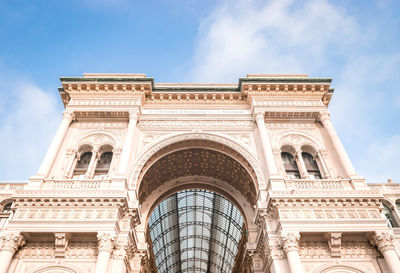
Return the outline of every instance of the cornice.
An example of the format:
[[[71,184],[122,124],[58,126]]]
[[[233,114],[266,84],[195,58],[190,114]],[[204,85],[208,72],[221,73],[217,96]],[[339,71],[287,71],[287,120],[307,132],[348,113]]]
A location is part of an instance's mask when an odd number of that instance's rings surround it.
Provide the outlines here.
[[[330,87],[332,79],[322,78],[294,77],[289,76],[269,77],[256,77],[240,78],[237,85],[233,84],[187,84],[183,83],[179,84],[155,84],[153,78],[147,78],[144,76],[110,76],[98,74],[98,76],[94,75],[81,77],[61,77],[62,88],[58,89],[65,105],[69,103],[72,95],[82,94],[86,95],[90,94],[101,95],[123,95],[133,94],[141,96],[145,95],[145,102],[156,102],[169,104],[174,103],[193,103],[204,102],[211,103],[217,101],[218,103],[230,101],[238,101],[250,104],[246,96],[250,95],[253,97],[295,97],[301,96],[303,99],[305,96],[320,99],[326,105],[328,104],[333,91]]]

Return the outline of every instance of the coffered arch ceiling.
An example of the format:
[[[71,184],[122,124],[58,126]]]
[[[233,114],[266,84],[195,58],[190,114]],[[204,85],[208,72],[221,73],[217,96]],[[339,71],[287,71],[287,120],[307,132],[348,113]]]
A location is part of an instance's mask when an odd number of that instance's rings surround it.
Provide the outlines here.
[[[193,176],[197,176],[210,177],[227,182],[239,191],[253,207],[256,203],[257,189],[257,184],[255,172],[245,158],[228,146],[208,140],[188,140],[172,144],[163,148],[153,155],[145,164],[139,176],[139,202],[143,203],[152,192],[167,182],[180,177]]]

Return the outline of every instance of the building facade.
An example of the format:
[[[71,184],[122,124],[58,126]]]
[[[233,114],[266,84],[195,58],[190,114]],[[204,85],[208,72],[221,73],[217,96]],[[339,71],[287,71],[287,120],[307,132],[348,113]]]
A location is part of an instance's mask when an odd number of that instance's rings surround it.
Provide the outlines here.
[[[62,78],[59,90],[65,109],[60,126],[38,171],[27,183],[0,183],[0,273],[13,272],[45,273],[54,272],[96,273],[111,272],[243,272],[306,273],[361,272],[365,273],[400,272],[399,252],[400,248],[400,186],[390,181],[384,184],[368,184],[355,170],[330,120],[327,109],[332,96],[331,79],[310,78],[306,75],[251,75],[239,79],[238,84],[161,84],[142,74],[84,74],[84,77]]]

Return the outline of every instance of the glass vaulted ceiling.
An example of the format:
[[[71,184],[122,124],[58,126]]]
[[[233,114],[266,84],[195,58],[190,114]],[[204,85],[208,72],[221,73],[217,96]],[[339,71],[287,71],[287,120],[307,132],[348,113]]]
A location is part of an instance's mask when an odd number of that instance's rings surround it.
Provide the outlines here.
[[[156,265],[159,273],[168,272],[232,272],[235,263],[235,259],[242,234],[243,218],[239,210],[227,199],[213,192],[202,190],[184,190],[176,193],[166,198],[155,208],[150,217],[149,225]]]

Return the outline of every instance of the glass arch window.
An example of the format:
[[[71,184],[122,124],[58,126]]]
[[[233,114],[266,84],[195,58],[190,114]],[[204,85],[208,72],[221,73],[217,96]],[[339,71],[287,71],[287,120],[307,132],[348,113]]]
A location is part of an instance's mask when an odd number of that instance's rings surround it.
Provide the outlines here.
[[[232,272],[234,265],[239,243],[242,237],[244,220],[240,212],[232,203],[222,196],[206,190],[185,190],[176,193],[166,198],[154,209],[149,220],[149,231],[157,268],[159,273],[170,272]]]
[[[6,203],[1,209],[0,218],[0,231],[4,226],[5,228],[6,223],[7,223],[12,211],[11,212],[12,202],[8,202],[10,203]]]
[[[92,152],[84,152],[80,157],[78,161],[74,170],[74,175],[80,175],[85,174],[89,166],[91,158],[92,158]]]
[[[398,225],[392,213],[392,212],[387,205],[383,204],[383,208],[384,208],[382,211],[382,215],[387,222],[387,224],[388,226],[393,228],[394,227],[398,227]]]
[[[322,177],[317,163],[313,156],[311,154],[304,152],[303,151],[302,156],[308,175],[313,179],[321,179]]]
[[[113,155],[113,153],[111,152],[105,152],[101,154],[100,158],[96,164],[95,175],[102,174],[107,174],[109,171]]]
[[[288,177],[294,179],[299,179],[300,177],[300,173],[296,162],[294,158],[290,153],[286,152],[282,152],[281,155],[285,171]]]

